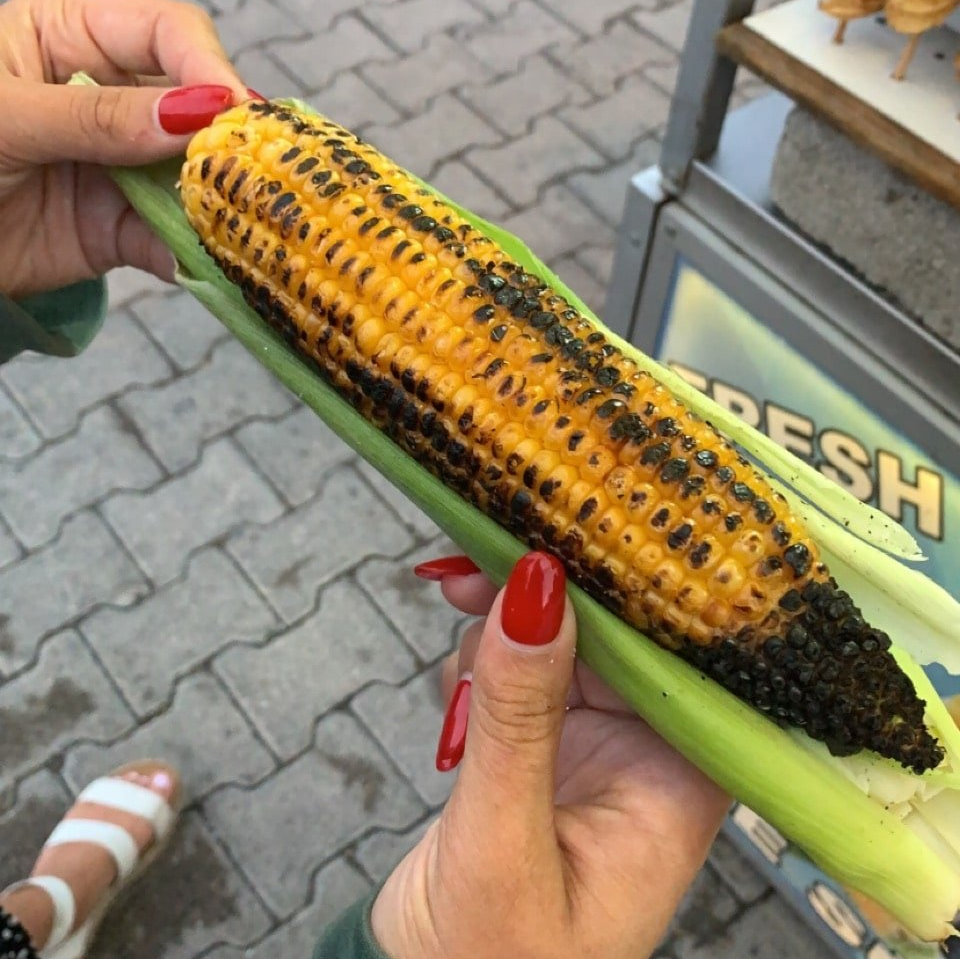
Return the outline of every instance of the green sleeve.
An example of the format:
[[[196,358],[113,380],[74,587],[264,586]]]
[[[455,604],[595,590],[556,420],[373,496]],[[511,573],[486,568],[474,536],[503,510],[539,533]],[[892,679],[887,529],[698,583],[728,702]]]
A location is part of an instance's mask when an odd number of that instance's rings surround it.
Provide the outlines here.
[[[61,357],[75,356],[87,347],[101,327],[106,313],[107,293],[105,279],[82,281],[52,292],[33,295],[14,301],[0,294],[0,363],[5,363],[22,352],[29,351]]]
[[[377,889],[368,896],[347,909],[338,919],[327,928],[314,953],[313,959],[389,959],[375,941],[372,930],[370,916],[374,900],[380,889]]]

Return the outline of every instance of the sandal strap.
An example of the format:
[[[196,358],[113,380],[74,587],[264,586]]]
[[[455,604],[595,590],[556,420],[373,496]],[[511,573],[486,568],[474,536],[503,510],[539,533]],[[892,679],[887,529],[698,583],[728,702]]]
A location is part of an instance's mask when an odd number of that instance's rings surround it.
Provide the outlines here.
[[[117,882],[123,882],[135,867],[139,857],[139,851],[135,842],[128,832],[118,825],[101,821],[81,819],[68,819],[62,821],[54,830],[45,843],[46,847],[76,842],[84,842],[96,844],[108,851],[115,861],[118,873]]]
[[[77,801],[94,803],[138,816],[150,822],[153,828],[155,842],[164,838],[173,824],[174,815],[169,805],[161,795],[147,788],[126,780],[110,777],[95,780],[80,793]]]
[[[76,901],[72,890],[68,883],[59,877],[42,875],[31,877],[7,887],[3,892],[8,893],[20,888],[35,887],[42,889],[50,898],[53,909],[53,916],[50,933],[44,948],[44,953],[55,950],[62,942],[66,940],[73,930],[76,914]]]

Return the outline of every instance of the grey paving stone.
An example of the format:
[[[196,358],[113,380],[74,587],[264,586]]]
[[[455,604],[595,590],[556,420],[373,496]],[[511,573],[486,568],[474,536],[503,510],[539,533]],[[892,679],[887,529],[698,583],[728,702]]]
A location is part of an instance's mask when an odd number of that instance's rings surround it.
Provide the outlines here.
[[[473,3],[484,10],[492,17],[501,15],[505,13],[512,7],[516,0],[472,0]]]
[[[590,246],[579,249],[575,255],[576,259],[585,266],[588,271],[606,286],[611,276],[615,252],[612,235],[609,243],[599,246]]]
[[[3,524],[0,524],[0,570],[20,559],[23,554],[21,548],[14,537]]]
[[[438,535],[439,531],[435,523],[409,499],[365,461],[360,461],[358,469],[375,491],[378,497],[386,502],[405,524],[420,539],[432,538]]]
[[[132,267],[125,267],[112,270],[107,276],[108,296],[108,301],[111,308],[116,309],[129,303],[147,294],[159,294],[168,293],[175,289],[172,285],[150,274]]]
[[[530,133],[498,147],[470,149],[466,155],[467,162],[489,179],[497,183],[503,193],[520,208],[536,203],[542,184],[566,173],[586,168],[602,168],[604,159],[591,147],[556,118],[547,116],[537,121]]]
[[[0,386],[0,454],[5,459],[13,459],[25,457],[38,449],[41,444],[40,436],[5,390]],[[23,356],[10,362],[4,371],[6,375],[22,368],[28,371],[38,372],[43,368],[41,362],[32,357]]]
[[[373,124],[390,124],[398,121],[401,115],[381,93],[370,86],[354,71],[347,71],[339,74],[328,86],[306,98],[313,107],[353,133],[362,134]]]
[[[418,675],[401,687],[377,683],[359,693],[351,702],[351,707],[377,739],[429,807],[435,807],[445,803],[456,777],[438,772],[435,767],[436,746],[443,720],[439,667]]]
[[[125,898],[120,909],[111,910],[94,945],[87,955],[91,959],[191,959],[218,943],[227,942],[242,946],[261,937],[270,928],[270,917],[229,861],[196,812],[187,812],[181,818],[168,847]]]
[[[234,339],[215,347],[211,361],[192,373],[152,389],[131,391],[119,401],[121,408],[139,430],[145,444],[151,449],[170,472],[176,472],[196,461],[203,443],[254,417],[274,418],[291,409],[294,403],[292,395]]]
[[[229,550],[288,622],[297,619],[312,610],[318,588],[333,577],[358,564],[367,556],[375,554],[396,555],[410,546],[410,537],[383,505],[362,483],[352,470],[342,469],[331,476],[318,497],[267,527],[248,527],[238,532],[228,543]]]
[[[322,868],[316,877],[312,903],[281,925],[253,947],[243,950],[234,947],[222,946],[207,954],[208,959],[275,959],[279,957],[294,959],[310,957],[325,928],[346,909],[370,891],[370,882],[353,867],[339,859]]]
[[[210,549],[197,554],[189,565],[185,578],[152,595],[130,610],[102,609],[82,622],[82,632],[136,711],[141,715],[151,712],[171,697],[176,680],[226,645],[235,642],[258,642],[277,624],[276,617],[231,561],[220,550]]]
[[[179,291],[169,295],[144,297],[131,306],[132,311],[148,334],[152,337],[180,371],[187,370],[200,364],[211,352],[215,344],[224,340],[229,336],[226,330],[199,301],[184,291]]]
[[[532,120],[567,104],[584,105],[594,98],[585,88],[567,75],[543,55],[537,54],[524,60],[518,72],[504,77],[493,83],[466,86],[460,93],[461,97],[500,129],[509,135],[516,136],[526,133]]]
[[[437,190],[478,215],[492,222],[496,222],[508,214],[511,209],[510,204],[474,171],[458,160],[452,160],[441,165],[430,177],[430,184]]]
[[[4,371],[4,380],[31,418],[48,438],[59,437],[73,429],[86,410],[131,386],[155,383],[170,376],[172,368],[127,312],[116,312],[109,315],[101,331],[81,355],[69,360],[49,359],[39,363],[14,363]]]
[[[358,843],[355,855],[358,862],[373,882],[378,883],[386,878],[413,847],[424,837],[435,817],[429,817],[409,830],[401,832],[379,830]]]
[[[787,959],[828,959],[833,955],[797,916],[783,900],[777,897],[771,897],[747,910],[742,916],[700,947],[678,954],[678,959],[743,959],[747,957]]]
[[[240,4],[226,16],[218,18],[217,27],[221,41],[228,54],[235,56],[246,49],[263,43],[273,50],[279,45],[278,41],[307,37],[316,45],[317,40],[311,37],[309,23],[302,22],[288,10],[282,11],[265,0],[241,0]]]
[[[679,58],[671,56],[667,61],[648,63],[643,69],[643,75],[662,90],[666,95],[671,96],[676,86],[679,73]]]
[[[546,48],[575,39],[576,34],[548,9],[537,5],[531,0],[521,0],[489,23],[465,33],[464,47],[496,74],[515,73],[525,59]]]
[[[453,27],[471,25],[485,20],[482,14],[466,0],[443,0],[442,4],[434,0],[406,0],[402,2],[385,5],[369,3],[364,6],[364,17],[398,49],[407,53],[414,53],[420,49],[428,37]]]
[[[366,3],[362,0],[323,0],[322,4],[314,0],[277,0],[277,7],[282,10],[289,11],[301,22],[310,24],[312,33],[316,36],[318,44],[323,42],[322,37],[336,19],[349,12],[367,7],[378,5],[386,0],[377,0],[376,4]]]
[[[268,51],[254,46],[234,59],[234,65],[245,83],[266,97],[281,97],[300,96],[304,92],[296,77],[289,76],[270,55]]]
[[[599,315],[603,305],[605,293],[605,286],[585,267],[571,254],[549,265],[560,277],[593,311]]]
[[[449,555],[457,555],[462,552],[457,546],[445,538],[435,540],[404,559],[401,563],[382,560],[372,560],[364,564],[357,574],[358,580],[382,611],[385,617],[403,636],[407,643],[415,649],[424,661],[431,662],[450,651],[455,645],[457,627],[465,618],[444,600],[437,584],[423,581],[414,575],[413,569],[418,563]]]
[[[672,950],[678,959],[683,959],[714,942],[738,911],[738,904],[708,864],[701,870],[682,902],[671,925],[670,941]]]
[[[412,112],[421,109],[426,101],[444,92],[459,88],[469,82],[481,82],[489,76],[489,70],[459,42],[445,34],[436,34],[416,57],[399,57],[383,63],[374,63],[360,70],[363,77],[398,106]]]
[[[69,807],[72,798],[57,777],[47,769],[43,769],[21,781],[15,792],[11,789],[9,803],[0,806],[4,810],[0,815],[0,848],[4,851],[0,861],[0,888],[26,877],[32,869],[42,845]]]
[[[218,539],[244,522],[267,523],[282,514],[281,503],[228,439],[220,439],[206,448],[198,466],[160,486],[149,494],[119,494],[102,506],[105,517],[157,585],[168,583],[180,573],[188,554],[194,549]]]
[[[523,239],[532,250],[545,262],[555,261],[585,245],[603,245],[613,242],[614,234],[612,228],[602,222],[600,218],[565,186],[558,184],[545,190],[537,205],[504,219],[501,225]]]
[[[375,145],[386,155],[402,166],[429,181],[437,164],[458,155],[472,146],[499,143],[501,135],[469,108],[451,94],[442,94],[432,101],[426,109],[411,119],[390,127],[375,126],[366,131],[365,138]]]
[[[683,48],[693,7],[693,0],[682,0],[667,7],[653,11],[638,11],[632,16],[635,23],[662,41],[666,45],[679,52]]]
[[[89,412],[77,432],[46,447],[29,459],[12,463],[0,463],[0,510],[15,534],[29,548],[35,548],[50,540],[56,533],[64,519],[81,508],[96,502],[112,491],[146,489],[162,477],[160,469],[115,411],[106,406]]]
[[[660,143],[649,136],[635,145],[627,159],[601,171],[590,171],[578,173],[570,177],[567,182],[570,188],[613,228],[619,226],[626,198],[629,181],[635,174],[657,162],[660,152]]]
[[[357,17],[348,15],[339,20],[321,39],[311,36],[300,41],[271,43],[271,53],[300,79],[304,89],[315,90],[330,82],[339,72],[378,60],[388,60],[394,52],[368,27]]]
[[[626,15],[642,4],[636,0],[592,0],[588,3],[556,3],[557,11],[567,21],[588,35],[596,35],[602,32],[609,20]],[[647,5],[657,8],[662,5],[653,1]]]
[[[378,680],[396,684],[412,674],[417,666],[413,657],[357,587],[346,581],[333,584],[322,592],[318,611],[296,627],[261,647],[233,646],[216,659],[214,667],[264,737],[282,758],[290,758],[310,745],[317,718],[367,684]]]
[[[759,899],[770,887],[758,870],[741,854],[727,837],[721,834],[717,837],[710,852],[709,861],[714,870],[725,885],[741,903],[750,904]]]
[[[4,729],[0,743],[0,789],[6,788],[23,772],[43,764],[65,746],[82,738],[106,739],[120,735],[132,727],[132,717],[75,630],[67,630],[50,638],[42,648],[36,665],[29,671],[5,683],[0,689],[0,728]]]
[[[554,58],[597,95],[603,97],[611,96],[621,78],[633,73],[649,62],[663,62],[670,55],[660,43],[623,21],[617,21],[603,34],[573,46],[567,46],[557,51]]]
[[[66,522],[59,538],[49,545],[0,572],[0,597],[4,597],[0,611],[0,672],[8,672],[21,668],[33,658],[39,638],[81,615],[100,603],[129,604],[147,591],[148,587],[139,571],[98,517],[86,511]]]
[[[210,821],[271,908],[280,916],[288,916],[307,901],[312,870],[373,826],[401,829],[419,818],[425,810],[408,784],[399,778],[376,747],[351,718],[334,713],[319,723],[313,749],[253,790],[228,788],[210,797],[205,804]]]
[[[587,107],[568,107],[557,114],[598,150],[602,151],[611,160],[618,161],[626,158],[639,138],[652,129],[661,127],[666,121],[671,100],[650,81],[638,74],[627,78],[618,90],[611,96]]]
[[[185,802],[190,802],[225,784],[248,784],[259,780],[270,773],[274,764],[267,750],[258,742],[245,721],[215,679],[205,673],[184,678],[177,687],[171,706],[157,717],[140,725],[130,736],[106,746],[81,744],[73,748],[66,757],[64,774],[71,786],[78,790],[84,783],[123,764],[142,757],[158,757],[172,763],[182,775]]]
[[[251,423],[237,432],[236,440],[291,504],[300,505],[315,495],[331,470],[355,459],[353,451],[329,429],[311,409],[302,405],[281,420]]]

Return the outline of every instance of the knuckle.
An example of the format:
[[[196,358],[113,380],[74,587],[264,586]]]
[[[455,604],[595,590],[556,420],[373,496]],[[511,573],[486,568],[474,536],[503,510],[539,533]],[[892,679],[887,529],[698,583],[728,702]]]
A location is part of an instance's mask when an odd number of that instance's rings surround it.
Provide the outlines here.
[[[479,720],[487,735],[496,740],[512,746],[527,746],[539,744],[550,738],[554,723],[557,707],[544,691],[519,684],[501,683],[494,688],[484,691],[479,698]]]
[[[90,140],[112,138],[126,131],[127,111],[124,98],[119,90],[102,89],[89,96],[78,98],[75,108],[75,120],[81,134]]]

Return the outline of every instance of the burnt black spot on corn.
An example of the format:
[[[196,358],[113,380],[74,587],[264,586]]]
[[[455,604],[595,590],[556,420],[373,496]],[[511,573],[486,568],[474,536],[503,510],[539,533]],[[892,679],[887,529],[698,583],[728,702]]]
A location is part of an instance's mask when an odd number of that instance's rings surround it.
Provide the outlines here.
[[[820,561],[817,547],[783,500],[712,428],[690,412],[545,283],[510,262],[502,250],[382,156],[331,122],[260,102],[232,109],[194,139],[180,178],[187,215],[210,253],[260,314],[309,359],[360,412],[441,479],[526,542],[561,557],[573,580],[618,614],[780,723],[802,726],[838,754],[869,748],[918,771],[938,765],[944,752],[924,726],[924,704],[889,653],[890,639],[869,626]]]

